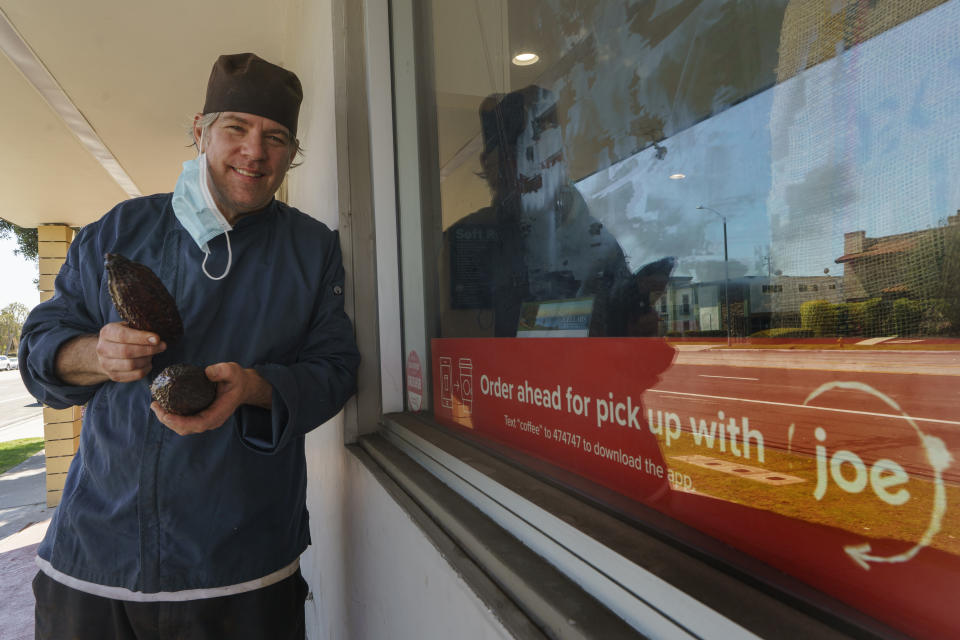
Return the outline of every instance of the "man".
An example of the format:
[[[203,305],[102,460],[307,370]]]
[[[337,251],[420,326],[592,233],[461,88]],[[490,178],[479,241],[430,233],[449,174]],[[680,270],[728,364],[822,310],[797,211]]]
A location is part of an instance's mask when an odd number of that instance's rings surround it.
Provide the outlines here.
[[[659,319],[652,305],[662,293],[676,260],[669,256],[631,273],[618,241],[590,214],[586,202],[569,178],[554,93],[534,85],[506,94],[488,96],[479,107],[483,144],[480,160],[483,177],[491,188],[492,204],[463,218],[444,233],[444,258],[451,283],[444,288],[448,303],[443,315],[444,335],[477,335],[490,328],[496,337],[515,337],[521,325],[531,326],[536,319],[524,315],[538,311],[533,302],[579,299],[590,302],[588,326],[578,327],[591,336],[657,336]]]
[[[273,198],[297,152],[297,121],[302,92],[297,76],[252,54],[220,56],[210,75],[204,109],[193,122],[200,157],[185,163],[175,192],[125,201],[77,235],[56,281],[56,295],[32,311],[22,331],[22,377],[34,396],[55,408],[86,404],[80,447],[71,466],[61,500],[38,552],[39,572],[35,581],[37,638],[303,638],[305,586],[297,559],[308,544],[304,434],[335,415],[354,391],[359,356],[343,305],[344,276],[337,232]],[[151,266],[174,297],[184,324],[184,337],[168,345],[153,333],[135,330],[122,322],[109,297],[103,259],[108,251]],[[170,415],[150,400],[149,382],[164,366],[184,361],[201,366],[218,387],[214,404],[192,417]]]

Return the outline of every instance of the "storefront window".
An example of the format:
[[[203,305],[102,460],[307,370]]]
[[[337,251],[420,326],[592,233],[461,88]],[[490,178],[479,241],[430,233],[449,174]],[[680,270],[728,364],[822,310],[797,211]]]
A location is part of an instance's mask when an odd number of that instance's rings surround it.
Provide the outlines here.
[[[429,46],[421,56],[435,112],[418,148],[435,189],[417,208],[401,203],[401,229],[423,228],[422,280],[432,292],[417,301],[425,325],[404,327],[410,335],[428,328],[430,344],[416,356],[418,393],[433,420],[460,435],[531,456],[712,536],[910,636],[947,637],[960,625],[953,597],[960,587],[960,409],[960,84],[960,1],[775,0],[721,1],[425,0],[433,19],[414,28]]]

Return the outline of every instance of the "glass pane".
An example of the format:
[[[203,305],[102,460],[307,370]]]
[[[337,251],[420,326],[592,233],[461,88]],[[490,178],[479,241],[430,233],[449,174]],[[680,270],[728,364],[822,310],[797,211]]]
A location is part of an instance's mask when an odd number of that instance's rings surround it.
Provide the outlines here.
[[[429,65],[436,104],[435,217],[402,210],[401,225],[428,224],[424,280],[437,290],[424,315],[438,319],[429,359],[435,420],[459,433],[547,463],[563,479],[627,514],[632,504],[647,505],[754,556],[897,629],[918,637],[948,637],[960,622],[952,597],[960,585],[960,474],[954,460],[960,440],[960,151],[960,2],[803,0],[704,1],[436,0],[420,35],[433,45]]]

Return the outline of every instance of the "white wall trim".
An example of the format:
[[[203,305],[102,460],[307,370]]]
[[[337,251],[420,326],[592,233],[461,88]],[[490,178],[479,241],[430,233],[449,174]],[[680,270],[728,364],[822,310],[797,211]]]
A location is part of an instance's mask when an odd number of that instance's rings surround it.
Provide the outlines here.
[[[401,326],[406,327],[403,337],[403,357],[416,352],[424,369],[429,368],[428,357],[427,319],[424,274],[428,268],[424,259],[420,173],[421,164],[417,105],[414,7],[412,0],[392,0],[391,5],[395,115],[397,155],[399,159],[396,169],[398,207],[402,216],[399,227],[400,245],[403,249],[399,258],[402,306]],[[423,376],[425,387],[419,397],[420,407],[411,402],[408,408],[414,411],[428,405],[430,396],[429,376]]]
[[[364,6],[368,106],[373,209],[375,232],[381,396],[383,413],[403,411],[403,358],[400,298],[400,281],[396,192],[389,11],[387,0],[366,0]]]

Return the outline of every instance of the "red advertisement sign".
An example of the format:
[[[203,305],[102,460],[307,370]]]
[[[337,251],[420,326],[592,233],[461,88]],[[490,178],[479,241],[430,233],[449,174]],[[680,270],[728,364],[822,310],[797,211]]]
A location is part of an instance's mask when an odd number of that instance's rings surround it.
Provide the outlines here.
[[[434,414],[439,422],[508,445],[659,510],[776,567],[894,627],[917,637],[948,637],[960,626],[960,613],[951,602],[960,585],[960,531],[957,453],[960,443],[957,396],[960,352],[785,350],[776,348],[743,350],[671,345],[660,339],[435,339],[432,351]]]

